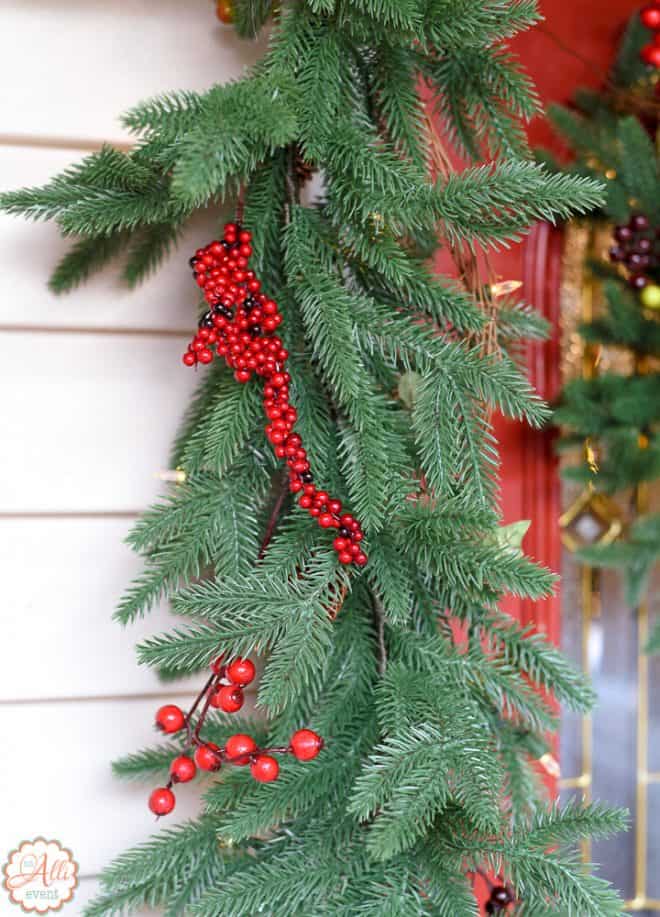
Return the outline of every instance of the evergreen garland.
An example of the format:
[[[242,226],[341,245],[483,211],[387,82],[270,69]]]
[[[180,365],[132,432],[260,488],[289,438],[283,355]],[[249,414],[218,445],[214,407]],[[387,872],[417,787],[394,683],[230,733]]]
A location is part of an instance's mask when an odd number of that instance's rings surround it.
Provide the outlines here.
[[[606,883],[586,873],[570,851],[581,837],[619,830],[624,816],[596,805],[548,810],[534,772],[557,721],[540,688],[581,712],[594,702],[588,683],[539,635],[531,637],[496,609],[507,592],[539,600],[552,593],[554,577],[499,537],[498,460],[489,417],[494,409],[539,426],[548,415],[519,368],[519,340],[543,334],[543,324],[525,304],[509,300],[495,312],[485,286],[432,275],[426,262],[441,240],[461,265],[473,265],[475,249],[518,241],[532,222],[587,211],[602,200],[600,182],[551,172],[529,160],[521,122],[539,108],[529,81],[506,49],[505,40],[539,19],[534,0],[303,0],[280,5],[265,58],[240,80],[199,93],[175,91],[139,104],[123,118],[137,142],[129,154],[106,147],[41,187],[3,194],[0,204],[8,212],[54,221],[75,244],[53,275],[53,289],[69,290],[117,255],[124,258],[124,276],[132,285],[158,266],[195,210],[243,197],[243,223],[253,232],[254,268],[285,316],[284,334],[301,434],[326,488],[348,502],[364,524],[368,566],[341,570],[328,539],[283,494],[280,473],[263,434],[258,397],[251,385],[239,386],[219,363],[204,370],[172,453],[187,478],[137,523],[129,541],[145,558],[145,572],[127,593],[116,615],[127,624],[167,595],[183,620],[181,626],[138,646],[140,660],[169,676],[203,670],[218,654],[266,654],[257,703],[269,719],[240,726],[275,747],[303,724],[319,731],[327,745],[313,763],[288,762],[279,779],[261,787],[240,767],[209,784],[199,820],[159,832],[153,839],[121,855],[103,874],[101,896],[86,908],[87,917],[105,917],[152,906],[169,915],[425,915],[475,917],[474,878],[480,869],[503,878],[518,914],[619,915],[623,904]],[[431,88],[448,142],[472,161],[466,171],[429,176],[427,164],[433,137],[417,90],[421,81]],[[131,755],[114,765],[119,776],[154,780],[180,751],[176,741]],[[254,35],[274,10],[267,0],[235,0],[235,23],[241,34]],[[323,191],[313,203],[300,196],[300,160],[323,175]],[[227,723],[208,721],[221,743]]]

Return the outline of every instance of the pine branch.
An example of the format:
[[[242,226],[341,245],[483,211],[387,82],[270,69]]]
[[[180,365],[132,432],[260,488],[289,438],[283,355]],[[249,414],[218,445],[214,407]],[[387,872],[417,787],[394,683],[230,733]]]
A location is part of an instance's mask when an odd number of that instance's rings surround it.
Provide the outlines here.
[[[117,234],[107,237],[102,236],[98,237],[84,238],[75,243],[69,251],[58,263],[49,280],[49,289],[58,294],[70,291],[86,280],[95,272],[101,269],[119,253],[128,241],[124,234]]]

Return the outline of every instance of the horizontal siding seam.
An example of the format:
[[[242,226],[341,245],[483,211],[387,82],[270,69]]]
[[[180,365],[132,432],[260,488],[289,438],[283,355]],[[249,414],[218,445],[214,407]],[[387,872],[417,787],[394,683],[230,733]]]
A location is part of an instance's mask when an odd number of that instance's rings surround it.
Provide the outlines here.
[[[0,333],[76,335],[122,336],[133,337],[163,337],[186,338],[191,336],[191,329],[136,327],[135,328],[118,326],[55,326],[0,323]]]
[[[145,510],[138,510],[50,510],[0,511],[0,521],[6,520],[37,519],[63,519],[67,520],[78,519],[102,519],[106,518],[121,519],[134,519],[139,517]]]
[[[108,144],[121,151],[127,152],[134,148],[134,144],[124,141],[115,141],[87,138],[73,138],[43,135],[21,134],[0,134],[0,147],[16,147],[61,150],[66,150],[88,152],[94,152],[100,150],[104,144]]]

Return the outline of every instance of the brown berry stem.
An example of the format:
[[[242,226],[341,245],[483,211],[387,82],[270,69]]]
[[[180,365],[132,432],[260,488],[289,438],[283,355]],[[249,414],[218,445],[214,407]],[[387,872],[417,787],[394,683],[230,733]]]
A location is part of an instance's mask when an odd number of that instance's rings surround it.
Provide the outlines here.
[[[215,680],[219,678],[215,673],[212,673],[207,680],[187,713],[185,717],[187,737],[186,747],[190,747],[193,743],[193,733],[191,729],[191,719],[202,698],[207,692],[210,697],[211,689],[214,684]]]
[[[268,522],[258,555],[257,560],[261,560],[265,555],[266,551],[275,531],[281,510],[289,491],[288,484],[285,479],[271,511]]]
[[[193,742],[196,743],[199,739],[199,734],[206,718],[210,704],[213,691],[216,682],[220,681],[220,676],[214,674],[207,682],[204,689],[196,702],[197,703],[206,690],[206,696],[204,704],[198,718],[192,737]]]

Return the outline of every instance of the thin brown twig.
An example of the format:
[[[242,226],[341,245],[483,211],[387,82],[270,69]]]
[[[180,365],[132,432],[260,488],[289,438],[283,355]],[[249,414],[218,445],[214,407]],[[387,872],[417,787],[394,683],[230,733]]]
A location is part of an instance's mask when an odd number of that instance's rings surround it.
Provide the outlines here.
[[[382,604],[379,598],[372,592],[372,602],[378,645],[378,671],[381,677],[385,674],[387,666],[387,653],[384,630],[385,616],[385,612]]]
[[[287,482],[285,480],[271,511],[265,533],[260,548],[258,555],[257,560],[263,559],[268,546],[272,538],[277,525],[282,507],[289,491]]]

